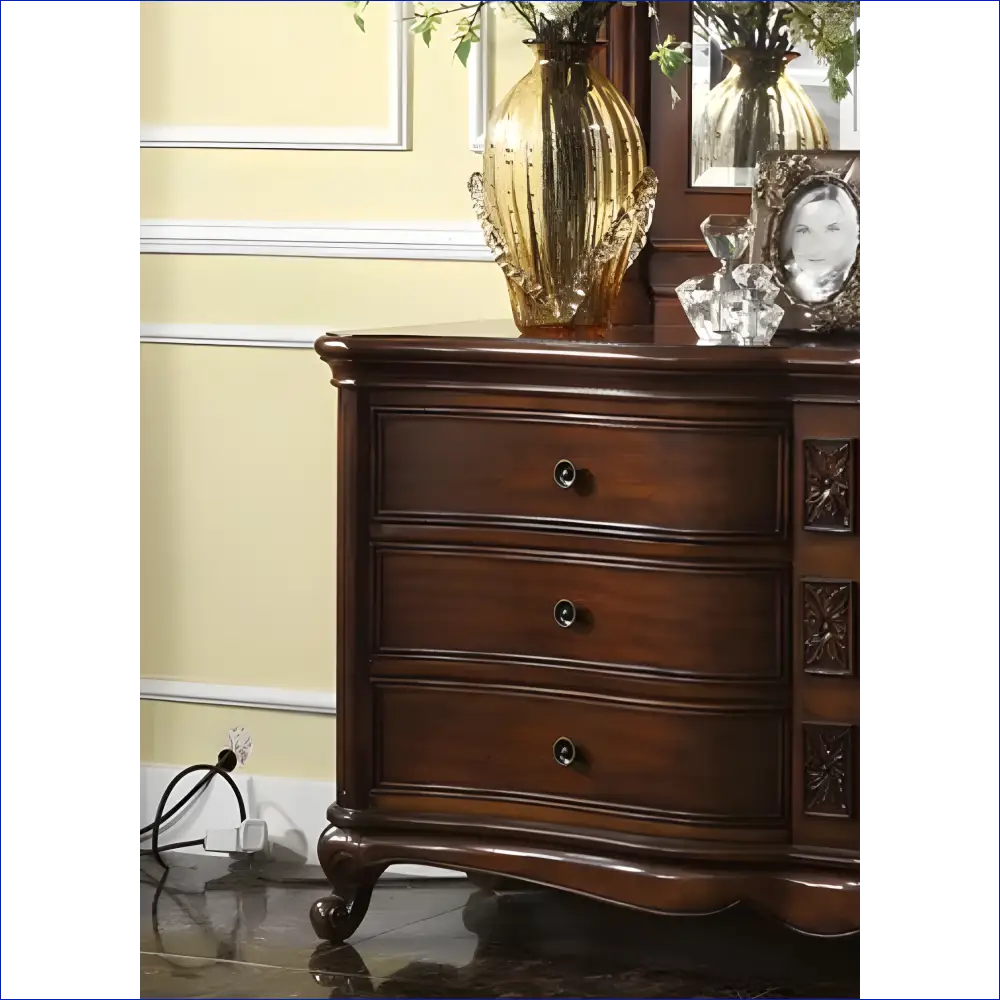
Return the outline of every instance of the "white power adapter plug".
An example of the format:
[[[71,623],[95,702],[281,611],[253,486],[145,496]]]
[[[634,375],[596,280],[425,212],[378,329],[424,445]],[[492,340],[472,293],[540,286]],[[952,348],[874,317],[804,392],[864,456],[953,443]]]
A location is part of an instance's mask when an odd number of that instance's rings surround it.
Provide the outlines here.
[[[204,851],[212,853],[241,854],[265,853],[268,847],[268,834],[266,821],[258,819],[246,819],[236,828],[210,830],[205,834]]]

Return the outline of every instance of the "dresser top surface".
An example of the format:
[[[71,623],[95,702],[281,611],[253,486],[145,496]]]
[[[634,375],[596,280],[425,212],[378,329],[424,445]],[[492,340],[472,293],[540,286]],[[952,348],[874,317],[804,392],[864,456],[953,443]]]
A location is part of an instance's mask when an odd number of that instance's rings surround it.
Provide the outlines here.
[[[827,373],[856,378],[860,372],[860,350],[857,342],[807,342],[803,337],[782,339],[765,348],[747,348],[697,344],[693,329],[682,326],[615,327],[608,341],[589,342],[519,338],[511,320],[486,320],[460,323],[401,327],[354,334],[321,337],[316,344],[317,351],[327,362],[439,362],[502,365],[546,365],[602,368],[716,372],[732,371]]]

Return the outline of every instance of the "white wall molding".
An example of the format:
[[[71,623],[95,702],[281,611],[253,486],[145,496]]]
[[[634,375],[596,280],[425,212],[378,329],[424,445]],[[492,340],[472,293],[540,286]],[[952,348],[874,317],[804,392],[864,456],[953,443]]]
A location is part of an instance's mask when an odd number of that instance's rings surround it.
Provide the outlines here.
[[[865,62],[858,62],[850,76],[851,92],[840,104],[840,149],[859,149],[863,151],[865,147]],[[865,31],[865,20],[863,14],[854,24],[855,34]]]
[[[140,125],[140,146],[156,148],[214,148],[399,151],[412,149],[411,126],[412,54],[413,36],[411,31],[412,3],[393,1],[388,36],[389,81],[388,124],[377,127],[251,127],[218,125]],[[345,25],[345,31],[354,29],[352,25]]]
[[[240,347],[283,348],[312,349],[316,339],[325,334],[337,332],[329,326],[299,326],[220,324],[164,324],[142,323],[140,327],[140,342],[148,343]]]
[[[290,864],[318,865],[316,850],[319,836],[327,825],[326,810],[336,797],[335,783],[272,776],[250,775],[239,768],[231,774],[244,799],[248,817],[266,820],[274,861]],[[165,843],[200,838],[210,829],[221,829],[238,826],[239,816],[234,797],[227,783],[217,779],[164,829],[160,840]],[[154,764],[140,764],[140,827],[150,823],[155,815],[156,807],[169,782],[183,768]],[[393,865],[383,877],[461,877],[462,873],[420,865]],[[195,773],[180,781],[170,799],[179,798],[203,776]],[[181,849],[178,853],[204,855],[199,847]]]
[[[140,222],[140,252],[159,253],[387,259],[473,261],[493,261],[477,222],[397,222],[375,223],[232,221],[153,219]]]
[[[467,62],[468,84],[468,122],[469,144],[472,151],[482,153],[484,149],[485,131],[492,105],[492,60],[490,54],[490,32],[493,13],[487,4],[482,8],[480,16],[481,21],[480,42],[472,46]]]
[[[140,699],[145,700],[264,709],[318,715],[334,715],[336,711],[332,682],[330,690],[301,690],[206,683],[142,677],[140,681]]]

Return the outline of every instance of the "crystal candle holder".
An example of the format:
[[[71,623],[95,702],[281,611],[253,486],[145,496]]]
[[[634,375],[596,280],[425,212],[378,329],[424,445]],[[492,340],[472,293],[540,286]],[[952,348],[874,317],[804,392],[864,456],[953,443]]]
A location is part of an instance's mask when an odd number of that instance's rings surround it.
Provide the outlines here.
[[[733,264],[743,256],[750,244],[752,233],[751,221],[747,216],[720,214],[707,217],[701,224],[701,230],[706,244],[713,255],[722,265],[713,277],[717,294],[712,306],[712,325],[714,334],[730,333],[726,319],[726,305],[728,300],[740,292],[733,276]]]

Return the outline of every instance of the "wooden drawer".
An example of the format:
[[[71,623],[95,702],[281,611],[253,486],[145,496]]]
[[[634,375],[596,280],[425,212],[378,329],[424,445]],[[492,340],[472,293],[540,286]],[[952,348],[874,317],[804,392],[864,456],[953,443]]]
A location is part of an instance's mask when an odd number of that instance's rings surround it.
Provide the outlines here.
[[[380,408],[376,412],[375,516],[386,519],[522,525],[557,530],[564,527],[609,529],[673,537],[772,538],[785,536],[784,480],[786,429],[778,422],[665,420],[540,412]],[[558,486],[554,469],[562,461],[576,470],[570,486]]]
[[[785,575],[781,569],[703,568],[630,560],[530,554],[474,548],[432,548],[410,545],[376,549],[376,654],[482,658],[486,657],[621,665],[658,674],[714,680],[731,679],[773,681],[784,676],[784,644]],[[564,606],[561,626],[556,614],[558,602],[571,602],[577,618],[567,627]]]
[[[777,710],[728,711],[688,710],[669,706],[588,699],[568,693],[467,686],[404,683],[377,685],[375,699],[377,746],[376,793],[441,795],[555,805],[639,817],[745,825],[777,824],[786,813],[783,776],[784,722]],[[577,758],[567,767],[557,762],[556,752],[573,749]]]

